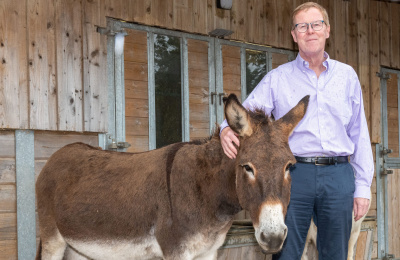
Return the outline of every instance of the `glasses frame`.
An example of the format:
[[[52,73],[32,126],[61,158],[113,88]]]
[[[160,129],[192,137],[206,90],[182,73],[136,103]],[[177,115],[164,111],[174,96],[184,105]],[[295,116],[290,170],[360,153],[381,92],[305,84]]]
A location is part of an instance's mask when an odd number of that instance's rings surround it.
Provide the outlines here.
[[[314,21],[310,23],[299,23],[294,25],[294,29],[292,30],[297,29],[298,32],[303,33],[307,32],[311,25],[311,28],[315,31],[319,31],[323,28],[323,24],[326,22],[323,20],[317,20],[315,21]],[[298,28],[298,24],[299,25],[301,24],[305,24],[307,25],[307,29],[303,32],[300,32]],[[319,21],[322,22],[322,26],[321,29],[315,30],[313,26],[314,23],[319,22]]]

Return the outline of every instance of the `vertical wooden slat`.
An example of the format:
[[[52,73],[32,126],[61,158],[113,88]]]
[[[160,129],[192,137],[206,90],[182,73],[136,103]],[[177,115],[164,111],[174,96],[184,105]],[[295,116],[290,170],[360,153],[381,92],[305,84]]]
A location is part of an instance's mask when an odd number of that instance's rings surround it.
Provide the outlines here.
[[[347,48],[346,37],[347,33],[346,32],[348,29],[348,25],[346,24],[347,14],[347,7],[348,3],[343,1],[335,1],[336,3],[336,8],[335,13],[331,15],[331,20],[335,22],[335,26],[334,30],[335,32],[334,37],[335,45],[335,59],[341,62],[347,63]]]
[[[173,24],[175,28],[180,28],[185,31],[191,32],[193,29],[193,20],[192,22],[193,14],[193,0],[174,0],[174,4],[173,9],[174,15]]]
[[[30,108],[30,128],[34,129],[53,130],[57,130],[57,94],[56,85],[55,36],[55,13],[53,1],[47,2],[38,0],[28,1],[28,25],[29,69],[29,90],[30,98],[29,102]]]
[[[245,38],[247,26],[246,24],[247,18],[246,14],[248,13],[243,11],[247,9],[247,1],[237,1],[232,7],[232,13],[235,15],[232,15],[231,24],[231,29],[234,33],[233,32],[232,38],[238,39],[242,39]],[[265,30],[266,30],[267,26],[264,26],[260,29]],[[265,40],[262,44],[268,44]]]
[[[390,67],[400,69],[400,4],[392,3],[390,5],[391,16],[390,14],[391,20],[390,25],[391,23],[390,44]]]
[[[26,18],[27,6],[26,1],[18,1],[6,0],[0,2],[0,89],[0,128],[20,128],[25,129],[29,127],[28,110],[28,98],[27,57]]]
[[[369,33],[368,35],[370,47],[369,49],[370,55],[370,81],[371,95],[370,99],[371,113],[371,143],[381,143],[381,113],[380,82],[380,78],[376,76],[376,73],[380,71],[380,61],[379,57],[380,51],[379,37],[380,39],[379,28],[379,21],[378,12],[379,4],[375,1],[370,1],[369,18]]]
[[[323,0],[322,2],[321,0],[321,5],[325,8],[327,12],[329,17],[330,27],[330,36],[328,39],[327,38],[325,51],[329,54],[331,58],[335,59],[335,52],[334,54],[335,46],[335,36],[337,31],[336,28],[335,23],[335,19],[332,19],[332,15],[336,14],[335,13],[335,11],[336,3],[339,1],[335,1]]]
[[[380,35],[379,39],[380,43],[380,60],[381,64],[380,65],[386,66],[390,66],[390,29],[391,24],[389,23],[391,14],[389,8],[389,3],[385,2],[379,2],[379,11],[380,31]]]
[[[84,91],[83,95],[84,99],[84,112],[83,116],[84,120],[84,131],[106,132],[107,128],[107,76],[106,36],[96,32],[96,26],[106,26],[106,22],[103,7],[105,3],[101,0],[95,0],[91,1],[85,0],[83,2],[83,87]]]
[[[277,6],[277,13],[279,14],[277,18],[278,23],[277,28],[278,26],[278,33],[279,47],[282,47],[288,49],[293,49],[293,45],[294,45],[291,34],[291,28],[292,24],[291,17],[292,7],[293,5],[292,0],[280,0],[278,5]]]
[[[246,17],[251,18],[246,21],[246,39],[250,42],[254,42],[256,35],[255,35],[258,30],[258,28],[256,28],[258,17],[257,16],[258,6],[257,7],[258,1],[256,0],[248,0],[247,3],[246,13]],[[257,19],[254,19],[254,17],[257,17],[257,18]]]
[[[370,116],[371,112],[370,101],[370,72],[369,68],[370,66],[369,59],[368,26],[368,19],[367,17],[369,13],[369,1],[358,0],[356,3],[357,5],[357,22],[358,26],[357,37],[358,61],[357,59],[358,67],[358,74],[360,82],[362,89],[364,105],[365,115],[367,119],[368,127],[371,134],[371,123]]]
[[[118,12],[115,14],[125,20],[138,22],[141,23],[145,24],[152,25],[154,20],[153,21],[152,16],[158,16],[156,15],[158,14],[153,12],[153,4],[151,0],[134,1],[134,0],[129,1],[129,9],[125,6],[127,2],[123,0],[119,0],[119,1],[115,7]],[[122,7],[129,10],[129,13],[125,13],[121,10],[117,9]],[[110,0],[112,4],[113,1],[114,0]],[[160,9],[156,9],[156,10],[161,11]],[[166,1],[169,2],[171,1]]]
[[[170,1],[160,0],[152,0],[151,3],[151,12],[152,24],[165,28],[173,28],[173,22],[174,18],[173,13],[173,1],[169,0]],[[198,15],[206,15],[206,11],[202,10]],[[205,1],[198,1],[194,4],[199,5]],[[196,24],[193,28],[197,28]],[[202,20],[202,24],[204,24]],[[205,30],[201,30],[202,32]]]
[[[83,131],[83,104],[82,71],[82,17],[81,12],[82,4],[80,0],[74,0],[68,1],[56,0],[56,29],[57,59],[58,110],[59,124],[59,130],[78,131]]]
[[[266,44],[269,45],[273,46],[277,46],[279,41],[278,36],[278,30],[277,21],[278,15],[276,9],[277,11],[277,4],[276,0],[268,0],[266,3],[266,19],[265,34]]]
[[[347,50],[347,64],[348,64],[353,67],[356,72],[358,73],[357,59],[358,55],[357,42],[357,4],[354,0],[350,2],[346,2],[348,3],[347,16],[348,22],[346,26],[347,26],[347,35],[346,33],[347,38],[346,42]]]
[[[193,1],[193,19],[192,17],[193,23],[193,32],[198,33],[206,32],[207,28],[207,2],[205,1]]]

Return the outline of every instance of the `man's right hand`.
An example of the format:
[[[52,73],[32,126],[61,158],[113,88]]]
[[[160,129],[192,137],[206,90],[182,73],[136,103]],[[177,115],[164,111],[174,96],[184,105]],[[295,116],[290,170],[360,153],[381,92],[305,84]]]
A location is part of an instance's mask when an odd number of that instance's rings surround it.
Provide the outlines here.
[[[238,148],[240,144],[239,142],[238,135],[229,127],[225,127],[222,131],[220,135],[221,144],[225,154],[231,159],[237,158],[236,157],[237,153],[237,149],[234,144],[236,144]]]

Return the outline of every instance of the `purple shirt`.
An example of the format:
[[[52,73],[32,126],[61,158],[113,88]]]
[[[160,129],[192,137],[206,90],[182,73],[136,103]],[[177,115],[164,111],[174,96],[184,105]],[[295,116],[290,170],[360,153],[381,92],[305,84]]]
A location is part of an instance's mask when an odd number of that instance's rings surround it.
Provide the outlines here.
[[[313,70],[309,69],[309,64],[299,54],[294,61],[284,64],[269,72],[260,82],[242,105],[248,109],[262,108],[268,115],[273,114],[276,120],[282,117],[306,95],[311,95],[307,111],[304,117],[297,126],[289,138],[289,145],[293,154],[297,156],[307,157],[322,156],[350,156],[350,161],[355,173],[355,183],[356,187],[354,197],[370,198],[370,188],[374,172],[374,166],[370,139],[364,109],[361,87],[356,73],[351,66],[329,58],[329,54],[325,53],[326,60],[322,63],[326,68],[318,78]],[[221,129],[227,126],[226,119],[221,125]]]

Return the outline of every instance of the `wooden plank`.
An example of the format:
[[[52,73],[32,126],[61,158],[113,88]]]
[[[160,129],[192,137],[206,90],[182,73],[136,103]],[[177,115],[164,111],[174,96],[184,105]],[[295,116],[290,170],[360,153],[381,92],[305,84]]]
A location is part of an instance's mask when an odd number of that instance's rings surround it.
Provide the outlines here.
[[[15,184],[1,184],[0,187],[0,213],[15,213],[16,211],[16,189]]]
[[[353,67],[353,68],[358,74],[358,65],[357,60],[359,49],[358,51],[357,44],[357,34],[358,30],[357,17],[357,5],[355,1],[350,1],[352,2],[348,2],[347,17],[348,21],[346,35],[347,39],[346,43],[347,49],[347,64],[348,64]]]
[[[130,146],[127,150],[127,152],[141,152],[148,151],[149,149],[149,140],[148,136],[135,136],[127,135],[126,137],[126,141],[131,144],[131,148]]]
[[[276,53],[272,53],[272,69],[274,69],[283,64],[287,63],[288,61],[288,55],[286,54]]]
[[[134,62],[128,62],[126,61],[124,65],[125,65],[125,80],[145,81],[149,80],[148,79],[148,68],[147,64]]]
[[[82,5],[83,11],[83,39],[82,43],[83,47],[83,87],[84,91],[83,95],[84,99],[84,108],[83,112],[84,128],[85,131],[96,132],[105,132],[108,126],[107,113],[108,92],[107,75],[107,44],[106,36],[96,32],[96,26],[105,26],[106,24],[103,2],[99,0],[95,1],[84,0]]]
[[[400,5],[395,3],[389,3],[391,15],[390,14],[391,19],[390,26],[391,31],[390,36],[390,67],[400,69],[400,14]]]
[[[242,40],[246,38],[246,34],[247,26],[246,22],[247,20],[247,12],[244,11],[247,10],[247,1],[237,1],[232,5],[232,9],[231,24],[230,26],[233,33],[231,38],[233,39]],[[263,27],[264,31],[267,27]]]
[[[3,240],[16,240],[17,238],[17,214],[15,213],[0,213],[0,241]]]
[[[174,18],[173,13],[173,1],[157,0],[152,0],[151,3],[151,24],[166,28],[173,28],[173,22]]]
[[[6,159],[0,158],[0,185],[3,184],[15,184],[16,171],[15,164],[15,159]]]
[[[291,28],[292,26],[291,15],[293,7],[293,1],[291,0],[280,0],[276,11],[279,15],[277,20],[278,22],[277,27],[278,25],[278,38],[279,44],[277,47],[288,49],[293,49],[294,45],[294,42],[291,35]]]
[[[17,260],[17,240],[0,240],[0,255],[5,258],[3,259],[12,260]]]
[[[64,146],[71,143],[77,142],[81,142],[86,143],[93,146],[98,146],[98,138],[97,134],[87,133],[83,134],[81,133],[59,132],[35,131],[35,139],[34,143],[35,149],[34,147],[35,160],[40,160],[47,159],[55,152]]]
[[[149,82],[145,81],[125,80],[125,98],[128,99],[136,98],[137,99],[143,99],[147,100],[148,98],[148,83]]]
[[[348,16],[347,11],[348,2],[342,1],[335,1],[336,3],[336,8],[335,13],[331,15],[333,18],[331,22],[334,21],[335,23],[335,39],[334,37],[335,45],[335,51],[334,55],[335,59],[341,62],[347,63],[347,43],[346,38],[348,27],[347,23],[346,21]]]
[[[15,158],[15,136],[14,131],[6,130],[7,131],[1,130],[0,133],[0,158]]]
[[[358,75],[362,90],[364,105],[364,109],[369,131],[371,136],[371,122],[370,89],[370,69],[369,56],[368,29],[368,19],[367,17],[369,13],[369,1],[357,0],[357,11],[359,15],[357,17],[358,30],[357,31],[357,38],[358,60],[357,59],[358,67]]]
[[[147,100],[137,99],[127,99],[125,102],[126,108],[125,106],[125,111],[126,117],[137,117],[148,118],[149,114],[149,107],[148,102]]]
[[[174,28],[179,28],[184,31],[191,32],[193,29],[193,0],[173,0],[174,5],[173,6],[173,17],[174,15],[173,24]]]
[[[249,42],[254,42],[256,35],[255,35],[258,30],[257,25],[257,19],[254,19],[254,17],[257,17],[257,0],[249,0],[245,2],[247,2],[246,15],[247,19],[248,18],[252,17],[246,21],[246,40]]]
[[[124,49],[124,60],[127,61],[135,61],[139,63],[143,63],[147,64],[147,44],[142,44],[127,42],[125,42]]]
[[[29,82],[30,106],[30,128],[34,129],[49,130],[57,130],[57,94],[56,85],[55,36],[55,11],[53,2],[46,3],[40,0],[28,1],[28,35],[29,57],[29,72],[30,78]]]
[[[329,54],[332,59],[335,59],[335,36],[336,34],[335,19],[331,19],[335,13],[335,11],[336,5],[338,1],[322,0],[320,4],[325,8],[328,14],[330,26],[330,36],[327,40],[326,42],[325,51]]]
[[[389,3],[385,2],[379,2],[379,17],[380,27],[379,25],[380,35],[379,39],[380,47],[380,65],[385,66],[390,66],[390,34],[391,24],[389,23],[391,14],[389,8]]]
[[[279,15],[276,10],[277,10],[277,0],[269,0],[267,1],[266,2],[266,25],[268,25],[265,29],[265,43],[272,46],[277,47],[278,45],[279,40],[277,36],[278,36],[278,15]]]
[[[125,122],[126,128],[126,132],[134,133],[135,136],[148,136],[149,132],[149,122],[148,118],[132,117],[126,117],[126,124]]]
[[[153,12],[152,7],[153,9],[153,4],[158,4],[156,3],[152,3],[152,1],[150,0],[134,1],[129,1],[129,8],[126,8],[126,1],[122,0],[118,0],[121,1],[116,7],[123,8],[127,9],[128,13],[124,13],[120,11],[117,15],[120,15],[124,20],[133,21],[140,23],[151,25],[154,21],[151,16],[155,16],[158,14]]]
[[[0,1],[0,84],[1,88],[0,95],[0,128],[16,128],[25,129],[29,127],[28,106],[28,90],[27,45],[27,33],[26,14],[27,10],[26,2],[22,3],[18,1],[9,1]]]
[[[59,122],[58,130],[75,131],[83,131],[83,107],[82,68],[82,6],[80,0],[74,0],[68,1],[56,0],[56,23],[57,65],[58,114]]]
[[[370,49],[369,47],[370,55],[369,54],[370,62],[370,95],[371,117],[371,143],[381,143],[381,118],[380,83],[380,78],[376,76],[376,72],[380,72],[380,62],[379,57],[380,49],[379,40],[376,39],[379,38],[379,19],[377,9],[378,11],[378,3],[375,1],[370,1],[370,6],[368,18],[369,18],[369,41]]]

